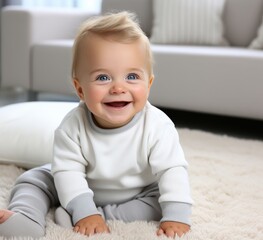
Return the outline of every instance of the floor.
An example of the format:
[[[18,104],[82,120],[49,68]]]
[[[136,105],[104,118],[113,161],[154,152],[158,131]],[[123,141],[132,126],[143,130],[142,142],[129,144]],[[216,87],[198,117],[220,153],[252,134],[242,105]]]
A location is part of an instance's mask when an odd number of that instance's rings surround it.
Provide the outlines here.
[[[182,111],[171,109],[160,108],[174,121],[176,127],[181,127],[193,129],[198,129],[212,132],[242,138],[250,139],[263,140],[263,121],[246,119],[242,118],[226,117],[222,116]],[[28,101],[28,93],[20,89],[13,90],[13,89],[0,90],[0,107],[10,104],[15,103]],[[40,101],[78,101],[77,97],[70,97],[61,95],[47,94],[39,94],[37,100]]]

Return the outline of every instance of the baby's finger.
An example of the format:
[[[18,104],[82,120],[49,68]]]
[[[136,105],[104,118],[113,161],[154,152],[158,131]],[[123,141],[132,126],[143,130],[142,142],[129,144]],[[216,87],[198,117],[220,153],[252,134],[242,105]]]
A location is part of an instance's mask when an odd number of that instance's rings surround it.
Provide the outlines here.
[[[174,234],[177,235],[180,237],[181,237],[186,233],[184,231],[177,229],[176,233]]]
[[[80,228],[79,226],[75,226],[73,229],[74,232],[78,232]]]
[[[85,235],[90,236],[94,235],[96,233],[95,228],[88,228],[90,229],[86,229]]]
[[[164,233],[163,229],[158,229],[157,234],[159,236],[163,235]]]
[[[171,228],[167,228],[165,232],[165,235],[168,237],[174,238],[176,236],[176,232]]]
[[[97,228],[96,226],[95,232],[98,233],[109,233],[109,229],[107,227],[99,226]]]

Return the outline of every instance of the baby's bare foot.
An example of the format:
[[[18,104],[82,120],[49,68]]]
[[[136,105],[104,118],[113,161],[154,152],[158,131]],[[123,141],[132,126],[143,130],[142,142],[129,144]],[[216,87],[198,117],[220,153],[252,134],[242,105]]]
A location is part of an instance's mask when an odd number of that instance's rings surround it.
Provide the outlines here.
[[[3,209],[1,210],[0,211],[0,224],[4,223],[6,220],[14,214],[15,213],[9,210]]]

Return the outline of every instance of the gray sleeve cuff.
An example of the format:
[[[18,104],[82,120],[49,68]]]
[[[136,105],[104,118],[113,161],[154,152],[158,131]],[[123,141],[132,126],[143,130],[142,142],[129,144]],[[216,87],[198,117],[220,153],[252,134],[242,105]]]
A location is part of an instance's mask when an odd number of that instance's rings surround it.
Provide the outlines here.
[[[102,215],[101,214],[97,209],[97,208],[93,200],[93,197],[88,193],[84,193],[70,201],[66,208],[67,211],[71,214],[72,218],[73,225],[74,225],[80,220],[88,216],[98,214]]]
[[[162,214],[163,216],[161,220],[161,222],[168,221],[174,221],[184,223],[190,225],[191,225],[190,217],[191,215],[191,204],[178,202],[161,202],[160,205],[162,210]]]

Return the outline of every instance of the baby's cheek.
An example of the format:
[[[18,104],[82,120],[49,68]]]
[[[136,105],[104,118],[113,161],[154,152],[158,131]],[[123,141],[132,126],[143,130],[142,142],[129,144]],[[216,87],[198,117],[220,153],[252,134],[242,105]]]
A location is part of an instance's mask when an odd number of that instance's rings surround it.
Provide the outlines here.
[[[91,88],[87,90],[87,94],[86,98],[88,102],[101,102],[103,98],[105,95],[105,91],[103,91],[103,90],[99,88],[94,87],[92,88]]]
[[[149,95],[149,88],[148,90],[147,86],[142,86],[144,87],[141,87],[137,89],[136,88],[135,98],[143,102],[144,101],[146,101]]]

